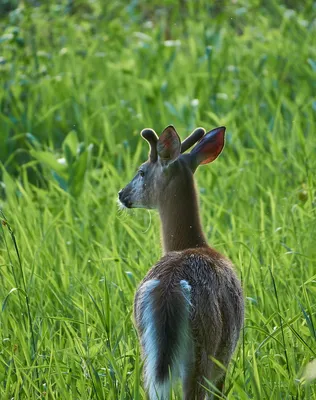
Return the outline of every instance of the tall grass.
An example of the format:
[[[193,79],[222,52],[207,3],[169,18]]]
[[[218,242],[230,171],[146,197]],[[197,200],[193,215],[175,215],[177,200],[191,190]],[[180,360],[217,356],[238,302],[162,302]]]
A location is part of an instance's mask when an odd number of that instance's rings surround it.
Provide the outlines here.
[[[226,147],[220,158],[212,166],[199,168],[197,175],[203,224],[210,243],[232,259],[242,280],[246,298],[246,320],[239,346],[230,368],[226,385],[226,399],[312,399],[316,394],[312,360],[316,359],[316,246],[316,226],[315,41],[314,2],[294,3],[240,1],[211,6],[205,1],[181,3],[170,1],[162,7],[158,3],[82,1],[76,2],[48,2],[37,8],[27,2],[1,20],[1,81],[0,102],[2,200],[0,269],[2,310],[0,316],[0,398],[87,399],[145,399],[141,378],[142,365],[136,333],[132,320],[132,301],[137,284],[161,253],[158,231],[159,222],[156,213],[136,210],[129,214],[118,211],[116,204],[117,191],[132,177],[135,169],[146,157],[148,145],[139,138],[139,131],[148,125],[159,131],[172,122],[184,138],[195,126],[227,125]]]

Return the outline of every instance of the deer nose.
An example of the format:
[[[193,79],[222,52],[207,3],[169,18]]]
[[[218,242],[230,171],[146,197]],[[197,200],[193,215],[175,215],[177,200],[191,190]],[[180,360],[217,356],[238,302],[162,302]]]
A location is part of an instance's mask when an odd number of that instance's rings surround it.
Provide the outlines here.
[[[122,196],[123,190],[121,189],[118,193],[119,200],[122,200]]]

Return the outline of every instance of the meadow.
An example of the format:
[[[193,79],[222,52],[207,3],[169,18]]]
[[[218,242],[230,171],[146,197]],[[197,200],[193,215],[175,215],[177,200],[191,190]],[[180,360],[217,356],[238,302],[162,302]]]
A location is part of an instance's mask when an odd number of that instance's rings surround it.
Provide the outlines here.
[[[227,377],[225,399],[316,399],[316,115],[316,11],[314,2],[238,0],[220,2],[167,0],[163,5],[157,1],[47,1],[3,1],[0,5],[0,198],[1,219],[0,242],[0,399],[145,399],[139,344],[132,317],[133,296],[138,283],[161,254],[158,217],[154,211],[135,210],[127,214],[117,208],[117,192],[132,178],[140,163],[147,159],[148,147],[138,134],[143,128],[150,127],[161,133],[165,126],[173,124],[183,139],[198,125],[210,129],[222,125],[227,126],[226,147],[215,164],[200,167],[196,174],[204,229],[211,245],[232,259],[244,288],[246,312],[244,328]],[[172,398],[181,399],[176,389]]]

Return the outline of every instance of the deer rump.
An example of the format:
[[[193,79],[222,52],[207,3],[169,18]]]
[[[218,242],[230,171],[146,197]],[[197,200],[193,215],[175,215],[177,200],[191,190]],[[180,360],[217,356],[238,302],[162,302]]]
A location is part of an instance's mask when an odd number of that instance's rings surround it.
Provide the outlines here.
[[[169,252],[151,269],[140,285],[135,297],[135,319],[140,338],[145,360],[145,383],[151,399],[162,398],[168,398],[170,387],[170,379],[175,380],[180,377],[184,386],[187,379],[195,379],[200,381],[201,385],[208,385],[204,378],[213,382],[218,381],[225,372],[211,361],[213,357],[227,366],[237,343],[242,320],[243,308],[242,292],[240,284],[229,262],[218,253],[209,248],[196,250],[192,249],[180,252]]]

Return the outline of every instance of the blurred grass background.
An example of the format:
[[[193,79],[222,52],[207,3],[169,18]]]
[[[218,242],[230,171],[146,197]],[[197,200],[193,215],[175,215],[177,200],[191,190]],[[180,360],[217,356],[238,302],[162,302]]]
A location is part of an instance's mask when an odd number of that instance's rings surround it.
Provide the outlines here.
[[[159,134],[167,124],[174,124],[183,139],[196,125],[210,129],[219,125],[227,126],[226,149],[213,166],[200,168],[197,174],[203,222],[209,242],[232,259],[242,280],[247,300],[245,327],[227,379],[226,399],[310,399],[316,396],[315,382],[316,332],[315,323],[316,299],[316,135],[315,130],[316,90],[316,6],[314,1],[181,1],[37,1],[1,0],[0,5],[0,163],[0,207],[3,211],[2,220],[0,266],[2,312],[0,322],[0,398],[99,399],[144,399],[138,343],[131,316],[133,294],[138,283],[160,254],[157,214],[139,209],[128,215],[117,211],[116,193],[131,178],[138,165],[147,158],[147,145],[138,137],[141,129],[152,126]]]

